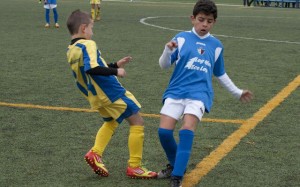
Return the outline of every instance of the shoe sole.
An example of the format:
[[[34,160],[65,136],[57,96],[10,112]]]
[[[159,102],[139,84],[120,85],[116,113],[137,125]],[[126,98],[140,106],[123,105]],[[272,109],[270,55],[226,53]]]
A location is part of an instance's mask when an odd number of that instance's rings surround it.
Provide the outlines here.
[[[130,178],[133,179],[150,179],[148,180],[152,179],[156,179],[158,177],[154,176],[156,177],[144,177],[134,176],[130,176],[126,175]]]
[[[157,176],[157,179],[170,179],[172,177],[170,176],[166,176],[168,177],[164,176]]]
[[[94,162],[90,160],[91,159],[84,157],[86,158],[84,158],[87,164],[91,167],[94,172],[95,173],[100,176],[104,177],[108,177],[109,174],[104,170],[103,169],[96,166],[95,166]]]

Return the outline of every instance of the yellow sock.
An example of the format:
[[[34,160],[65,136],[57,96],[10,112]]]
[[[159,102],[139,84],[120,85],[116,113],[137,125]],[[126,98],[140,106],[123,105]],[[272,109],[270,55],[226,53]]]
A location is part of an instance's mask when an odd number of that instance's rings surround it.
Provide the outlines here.
[[[93,21],[95,18],[95,9],[91,8],[91,14]]]
[[[96,153],[101,157],[106,147],[111,139],[112,136],[115,130],[118,126],[118,123],[115,121],[110,121],[108,122],[104,122],[104,123],[100,129],[99,129],[97,134],[96,137],[94,146],[92,147],[92,151]]]
[[[141,126],[138,125],[134,126],[130,126],[130,130],[129,134],[128,143],[130,157],[128,161],[128,165],[131,167],[136,167],[141,166],[142,155],[143,151],[144,135],[144,126]]]
[[[97,9],[96,14],[96,19],[99,20],[101,19],[100,13],[100,9]]]

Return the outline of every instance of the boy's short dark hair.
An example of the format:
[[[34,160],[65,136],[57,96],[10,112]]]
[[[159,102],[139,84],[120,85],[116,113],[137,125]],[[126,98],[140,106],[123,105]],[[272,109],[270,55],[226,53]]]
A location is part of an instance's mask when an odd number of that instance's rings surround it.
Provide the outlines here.
[[[203,14],[208,15],[213,14],[214,19],[218,18],[217,17],[217,8],[214,2],[210,0],[198,0],[194,7],[193,12],[193,16],[197,16],[200,13],[205,13]]]
[[[68,16],[67,25],[68,29],[71,35],[77,34],[79,30],[80,25],[83,24],[87,24],[87,25],[91,22],[91,18],[92,19],[90,14],[86,12],[80,11],[82,10],[76,9],[78,10],[73,11],[69,17]]]

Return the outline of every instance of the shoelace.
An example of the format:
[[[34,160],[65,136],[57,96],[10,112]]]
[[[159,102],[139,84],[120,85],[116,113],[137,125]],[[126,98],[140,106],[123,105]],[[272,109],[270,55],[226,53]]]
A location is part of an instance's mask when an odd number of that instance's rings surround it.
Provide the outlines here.
[[[163,169],[161,172],[164,174],[168,173],[169,169]]]
[[[167,173],[172,170],[173,170],[172,166],[169,164],[168,164],[166,169],[163,169],[162,172],[163,174]]]

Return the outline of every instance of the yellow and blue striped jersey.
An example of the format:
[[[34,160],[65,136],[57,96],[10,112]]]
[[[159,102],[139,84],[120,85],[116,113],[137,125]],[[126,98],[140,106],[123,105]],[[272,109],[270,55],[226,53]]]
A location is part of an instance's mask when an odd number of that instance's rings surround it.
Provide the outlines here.
[[[93,110],[94,109],[98,109],[102,107],[110,104],[114,102],[124,95],[126,91],[125,89],[118,80],[116,76],[112,75],[107,76],[97,75],[92,75],[85,73],[89,70],[99,66],[102,67],[109,67],[105,61],[101,56],[101,54],[97,47],[96,43],[93,40],[79,39],[68,46],[67,54],[67,58],[68,62],[71,67],[77,86],[81,92],[86,98],[89,102]]]
[[[90,4],[101,4],[101,0],[90,0]]]

